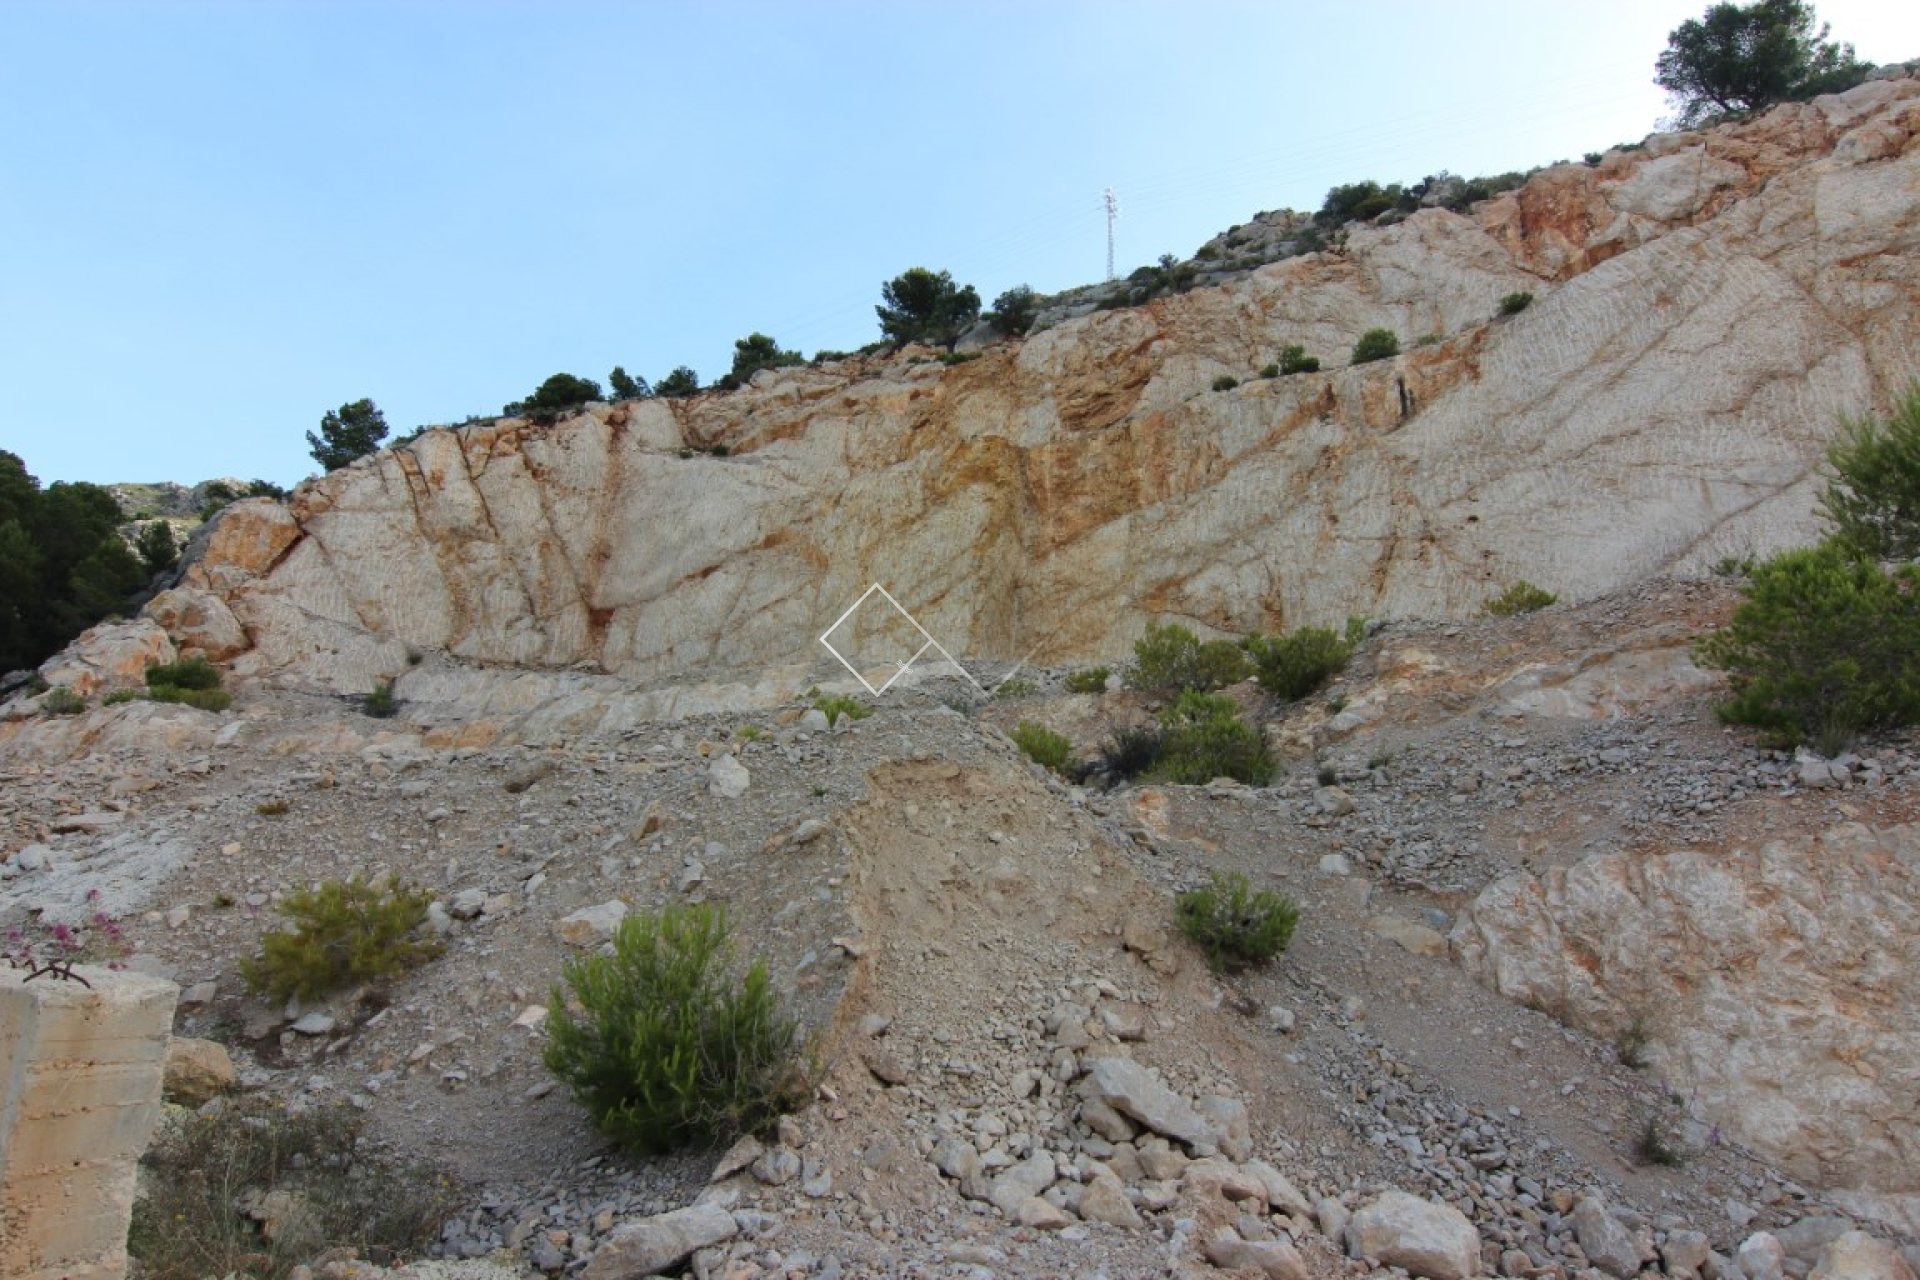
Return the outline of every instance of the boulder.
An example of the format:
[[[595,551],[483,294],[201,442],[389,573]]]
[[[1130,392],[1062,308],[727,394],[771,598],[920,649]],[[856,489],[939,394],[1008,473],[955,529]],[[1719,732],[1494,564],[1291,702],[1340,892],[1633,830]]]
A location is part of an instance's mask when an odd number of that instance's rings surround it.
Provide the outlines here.
[[[717,1204],[701,1204],[619,1226],[597,1250],[582,1274],[585,1280],[639,1280],[676,1266],[696,1251],[731,1239],[739,1230],[732,1213]]]
[[[1218,1268],[1264,1277],[1268,1280],[1307,1280],[1309,1272],[1303,1258],[1291,1244],[1281,1241],[1247,1241],[1230,1228],[1221,1228],[1208,1238],[1204,1251],[1208,1261]]]
[[[1577,1203],[1572,1214],[1574,1233],[1582,1251],[1594,1266],[1622,1280],[1629,1280],[1639,1274],[1642,1260],[1640,1248],[1632,1233],[1609,1212],[1603,1200],[1595,1196],[1585,1196]]]
[[[225,1046],[215,1041],[176,1036],[169,1041],[165,1057],[163,1095],[165,1101],[196,1109],[213,1098],[234,1088],[238,1082],[237,1071]]]
[[[745,794],[751,784],[751,773],[731,754],[725,754],[716,758],[709,767],[709,791],[712,795],[727,799],[737,799]]]
[[[1399,1267],[1428,1280],[1466,1280],[1481,1273],[1480,1239],[1472,1223],[1455,1208],[1391,1189],[1375,1197],[1354,1213],[1345,1228],[1346,1249],[1350,1257],[1370,1259],[1382,1265]]]
[[[1850,1230],[1838,1236],[1822,1250],[1808,1275],[1807,1280],[1915,1280],[1915,1272],[1904,1257],[1888,1243],[1856,1230]]]
[[[989,1201],[1009,1219],[1016,1219],[1020,1205],[1039,1196],[1057,1181],[1056,1167],[1052,1156],[1044,1151],[1036,1151],[1025,1160],[1009,1168],[993,1179],[988,1194]]]
[[[1087,1096],[1097,1100],[1155,1132],[1196,1147],[1215,1148],[1219,1139],[1215,1131],[1188,1102],[1152,1076],[1145,1067],[1129,1059],[1109,1057],[1093,1060],[1082,1086]]]
[[[610,939],[628,913],[627,904],[618,899],[613,899],[594,906],[580,909],[560,919],[554,926],[555,935],[571,946],[584,947],[596,945]]]

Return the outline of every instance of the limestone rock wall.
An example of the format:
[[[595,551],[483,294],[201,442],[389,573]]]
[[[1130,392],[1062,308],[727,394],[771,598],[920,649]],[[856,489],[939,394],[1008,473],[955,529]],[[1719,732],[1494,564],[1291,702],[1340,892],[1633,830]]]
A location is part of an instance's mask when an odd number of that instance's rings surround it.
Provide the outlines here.
[[[402,669],[409,646],[493,664],[597,670],[644,682],[813,661],[816,637],[871,581],[881,581],[954,653],[1060,662],[1121,653],[1153,614],[1232,632],[1373,616],[1462,614],[1522,576],[1571,598],[1811,537],[1815,467],[1841,413],[1881,408],[1920,368],[1920,82],[1900,78],[1707,133],[1670,135],[1592,166],[1561,166],[1466,216],[1428,209],[1392,228],[1355,230],[1342,251],[1281,262],[1227,285],[1080,319],[950,368],[915,353],[764,373],[740,393],[596,407],[552,426],[511,420],[428,434],[302,487],[286,505],[257,500],[230,508],[157,618],[179,642],[234,657],[238,671],[355,691]],[[1406,355],[1342,368],[1357,334],[1378,325],[1399,332]],[[1321,357],[1329,371],[1263,381],[1256,372],[1292,342]],[[1493,320],[1503,294],[1534,292],[1527,312]],[[1231,392],[1208,389],[1221,373],[1243,379]]]
[[[1920,1232],[1920,899],[1920,825],[1876,829],[1849,824],[1729,849],[1600,854],[1538,876],[1517,872],[1482,891],[1451,937],[1455,958],[1494,990],[1602,1036],[1614,1036],[1640,1019],[1653,1036],[1653,1064],[1704,1121],[1860,1213]]]

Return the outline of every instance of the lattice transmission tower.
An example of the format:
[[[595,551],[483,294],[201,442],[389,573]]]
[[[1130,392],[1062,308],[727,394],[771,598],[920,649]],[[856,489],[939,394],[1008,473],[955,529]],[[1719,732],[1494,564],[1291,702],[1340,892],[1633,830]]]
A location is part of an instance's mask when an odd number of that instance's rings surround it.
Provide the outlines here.
[[[1107,187],[1103,194],[1103,202],[1106,218],[1107,237],[1106,252],[1106,280],[1111,283],[1115,278],[1115,225],[1120,214],[1119,202],[1113,188]]]

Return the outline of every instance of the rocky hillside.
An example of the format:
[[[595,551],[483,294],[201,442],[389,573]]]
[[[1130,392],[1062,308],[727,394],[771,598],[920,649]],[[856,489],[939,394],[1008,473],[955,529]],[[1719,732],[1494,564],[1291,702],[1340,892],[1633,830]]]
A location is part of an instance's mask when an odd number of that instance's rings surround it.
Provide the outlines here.
[[[463,1188],[438,1248],[523,1273],[632,1277],[694,1252],[696,1274],[749,1277],[1231,1274],[1326,1280],[1383,1262],[1435,1280],[1499,1273],[1520,1280],[1765,1280],[1834,1276],[1909,1280],[1920,1213],[1913,1065],[1919,1059],[1920,739],[1884,738],[1835,763],[1759,751],[1715,722],[1716,687],[1687,660],[1687,639],[1725,619],[1734,587],[1709,580],[1659,583],[1510,621],[1388,624],[1326,695],[1286,709],[1237,690],[1286,762],[1273,784],[1083,790],[1027,764],[1002,731],[1034,719],[1090,748],[1147,711],[1137,693],[1062,694],[1059,671],[1034,671],[1034,694],[964,706],[964,681],[928,674],[832,732],[800,706],[652,722],[581,712],[606,690],[479,717],[434,698],[457,664],[431,653],[401,678],[401,715],[373,720],[333,696],[252,685],[225,715],[141,701],[7,723],[0,753],[0,923],[105,909],[126,920],[137,966],[183,984],[178,1033],[225,1040],[243,1085],[296,1111],[338,1101],[362,1110],[380,1143],[445,1168]],[[561,963],[628,910],[692,899],[722,903],[821,1037],[826,1072],[813,1104],[769,1141],[712,1161],[615,1159],[540,1064],[541,1025]],[[238,976],[284,894],[324,876],[394,871],[426,885],[447,954],[381,988],[291,1005],[250,996]],[[1222,980],[1172,931],[1171,894],[1218,870],[1239,870],[1301,903],[1300,932],[1278,965]],[[1649,1162],[1649,1127],[1679,1163]]]
[[[738,393],[599,406],[554,425],[511,419],[426,435],[302,487],[289,502],[237,505],[158,619],[213,618],[190,635],[248,674],[356,691],[401,669],[409,646],[497,665],[610,672],[630,681],[790,682],[826,625],[877,579],[954,654],[1059,661],[1115,653],[1155,614],[1234,632],[1370,616],[1462,616],[1518,578],[1575,598],[1809,537],[1815,468],[1841,414],[1878,408],[1915,373],[1920,330],[1920,80],[1882,79],[1742,125],[1657,137],[1596,164],[1552,168],[1464,216],[1429,208],[1388,229],[1354,229],[1342,250],[1282,261],[1224,285],[1082,318],[952,367],[923,351],[764,373]],[[1345,361],[1360,332],[1392,328],[1407,354],[1355,367]],[[1258,374],[1286,344],[1302,344],[1327,370],[1264,380]],[[1520,291],[1536,298],[1525,312],[1496,319],[1501,298]]]
[[[1753,120],[1550,171],[1463,216],[1438,210],[1139,309],[1099,312],[953,365],[922,351],[762,374],[737,394],[596,406],[553,424],[510,419],[425,435],[272,500],[229,506],[138,620],[96,628],[39,672],[68,696],[18,694],[0,708],[0,928],[107,912],[123,921],[133,967],[180,982],[179,1035],[200,1038],[193,1100],[237,1085],[294,1114],[339,1101],[367,1118],[374,1144],[437,1165],[462,1197],[434,1247],[456,1276],[708,1277],[1421,1276],[1431,1280],[1912,1280],[1920,1255],[1920,736],[1882,735],[1834,761],[1767,751],[1716,721],[1721,684],[1688,656],[1738,598],[1710,564],[1813,536],[1814,471],[1841,413],[1881,406],[1920,369],[1920,81],[1900,75]],[[716,901],[819,1039],[821,1073],[802,1112],[716,1160],[620,1158],[541,1065],[555,978],[629,910]],[[1151,616],[1237,633],[1360,614],[1378,620],[1332,688],[1288,705],[1245,683],[1228,691],[1282,762],[1271,786],[1076,786],[1026,760],[1008,735],[1023,720],[1063,733],[1081,755],[1157,710],[1136,691],[1064,692],[1069,661],[1121,662]],[[442,954],[393,979],[304,1004],[249,995],[240,974],[290,893],[325,877],[396,872],[426,888]],[[968,669],[921,662],[861,719],[829,724],[801,691],[862,692],[815,641],[877,579]],[[1298,901],[1301,928],[1278,964],[1221,978],[1172,927],[1173,893],[1229,870]],[[149,665],[199,653],[220,664],[233,705],[220,711],[132,698]],[[1521,577],[1558,591],[1563,602],[1520,619],[1477,618],[1480,603]],[[843,640],[881,676],[919,632],[864,619]],[[1377,325],[1399,332],[1405,355],[1344,368],[1354,338]],[[1267,379],[1257,371],[1297,343],[1329,370]],[[989,699],[971,681],[1024,662],[1026,684]],[[375,1267],[315,1255],[321,1280],[375,1280]],[[396,705],[376,719],[359,696],[389,680]],[[298,1204],[250,1201],[266,1229]]]

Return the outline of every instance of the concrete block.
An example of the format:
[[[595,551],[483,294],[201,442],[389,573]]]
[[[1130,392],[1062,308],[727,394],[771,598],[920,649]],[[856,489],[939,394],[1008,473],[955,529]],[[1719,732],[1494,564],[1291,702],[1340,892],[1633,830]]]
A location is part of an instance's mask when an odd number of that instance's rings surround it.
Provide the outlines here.
[[[136,1166],[160,1113],[164,1058],[179,988],[173,983],[146,975],[83,966],[80,971],[92,987],[44,976],[28,983],[25,971],[0,969],[0,1274],[11,1280],[122,1280],[126,1273],[125,1239],[135,1191]]]

